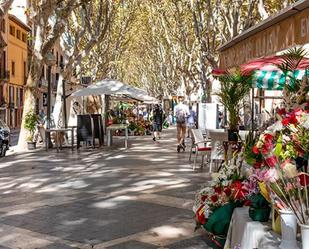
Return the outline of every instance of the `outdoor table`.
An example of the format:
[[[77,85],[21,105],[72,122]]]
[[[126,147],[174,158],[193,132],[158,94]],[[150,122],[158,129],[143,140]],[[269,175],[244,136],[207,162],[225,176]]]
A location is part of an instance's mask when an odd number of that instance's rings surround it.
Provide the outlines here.
[[[71,144],[72,152],[74,149],[74,128],[77,128],[73,126],[72,127],[66,128],[56,128],[46,129],[45,134],[45,143],[46,151],[48,151],[49,143],[48,138],[50,138],[50,134],[51,132],[55,132],[56,134],[55,145],[56,143],[57,152],[59,152],[59,147],[62,148],[61,142],[60,144],[59,142],[60,134],[62,133],[71,132]],[[49,133],[49,137],[48,135]]]
[[[107,146],[111,146],[112,144],[112,131],[119,130],[125,130],[125,148],[129,147],[128,146],[128,125],[126,124],[113,124],[111,125],[106,128],[107,132]]]
[[[227,239],[225,244],[224,249],[234,248],[253,249],[278,249],[281,241],[281,236],[273,231],[272,228],[271,222],[261,222],[253,221],[249,216],[249,207],[242,207],[240,208],[235,208],[232,217],[227,236]],[[301,248],[300,243],[299,244],[299,248]]]

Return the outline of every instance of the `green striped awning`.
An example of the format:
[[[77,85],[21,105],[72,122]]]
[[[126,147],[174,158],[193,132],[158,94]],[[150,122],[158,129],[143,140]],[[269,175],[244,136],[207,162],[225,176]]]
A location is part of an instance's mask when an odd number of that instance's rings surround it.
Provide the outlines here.
[[[266,70],[257,70],[253,73],[252,82],[252,86],[256,88],[262,89],[273,90],[283,90],[285,84],[289,84],[293,87],[295,79],[298,80],[302,80],[306,73],[309,78],[309,71],[307,70],[297,70],[289,72],[287,76],[281,71],[279,70],[270,71]]]

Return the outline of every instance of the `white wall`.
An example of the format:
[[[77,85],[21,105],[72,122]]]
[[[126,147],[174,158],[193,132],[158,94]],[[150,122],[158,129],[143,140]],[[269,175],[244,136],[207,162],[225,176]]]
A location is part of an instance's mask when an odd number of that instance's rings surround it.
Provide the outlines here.
[[[14,15],[19,19],[26,24],[27,22],[27,18],[25,14],[26,7],[27,5],[27,1],[25,0],[14,0],[14,1],[9,12],[9,13]]]

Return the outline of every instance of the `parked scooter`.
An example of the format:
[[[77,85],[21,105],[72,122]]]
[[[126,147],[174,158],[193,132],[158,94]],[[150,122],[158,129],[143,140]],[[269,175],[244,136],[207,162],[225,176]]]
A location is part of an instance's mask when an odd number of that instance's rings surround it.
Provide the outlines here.
[[[10,148],[9,147],[10,129],[4,121],[0,119],[0,157],[4,157],[6,155],[6,151]]]

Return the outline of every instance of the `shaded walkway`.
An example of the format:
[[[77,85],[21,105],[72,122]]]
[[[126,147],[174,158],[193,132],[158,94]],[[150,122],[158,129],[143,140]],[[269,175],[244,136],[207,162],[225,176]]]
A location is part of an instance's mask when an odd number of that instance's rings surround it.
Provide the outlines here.
[[[202,184],[207,182],[208,175],[204,172],[193,172],[191,167],[188,163],[188,154],[175,152],[175,129],[172,128],[164,132],[164,138],[158,142],[153,142],[151,137],[131,138],[129,150],[121,149],[121,145],[116,149],[91,149],[72,152],[68,149],[59,153],[53,152],[40,152],[16,155],[7,157],[0,162],[0,248],[20,248],[25,249],[44,248],[48,249],[85,248],[141,249],[162,248],[191,248],[208,248],[199,232],[193,233],[194,227],[193,214],[191,210],[195,192]]]

